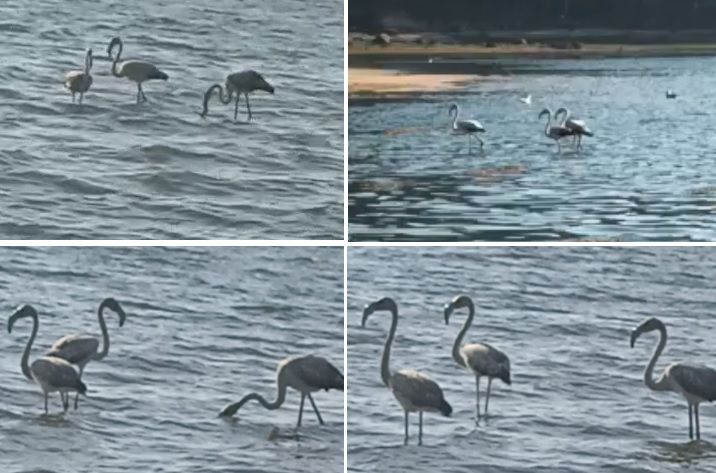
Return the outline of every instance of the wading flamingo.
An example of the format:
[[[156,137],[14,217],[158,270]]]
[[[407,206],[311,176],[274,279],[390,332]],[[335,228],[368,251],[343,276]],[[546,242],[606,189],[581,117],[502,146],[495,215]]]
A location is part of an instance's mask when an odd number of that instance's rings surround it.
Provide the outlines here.
[[[311,404],[320,424],[325,424],[311,395],[312,392],[334,389],[344,391],[344,377],[337,368],[324,358],[311,355],[307,356],[287,358],[279,362],[277,369],[277,398],[271,403],[257,393],[249,393],[239,401],[225,407],[220,413],[219,417],[229,417],[234,415],[243,405],[252,400],[257,401],[265,408],[271,410],[277,409],[284,403],[288,386],[301,393],[301,398],[297,424],[297,428],[301,426],[304,403],[306,396]]]
[[[543,116],[547,116],[547,120],[545,126],[544,132],[545,136],[549,138],[554,140],[558,145],[558,152],[561,153],[561,145],[560,140],[568,136],[573,136],[574,132],[563,126],[551,126],[552,117],[552,113],[550,109],[546,108],[541,111],[539,115],[540,120]]]
[[[156,79],[167,80],[168,75],[149,62],[139,61],[126,61],[119,63],[123,49],[123,43],[120,37],[113,37],[110,42],[107,49],[108,56],[112,62],[111,72],[116,77],[125,77],[137,83],[137,103],[140,103],[140,99],[143,101],[147,101],[142,88],[142,83],[148,80]],[[111,55],[115,46],[118,46],[118,51],[116,56]]]
[[[79,100],[79,104],[82,104],[84,93],[88,91],[92,85],[93,79],[90,73],[93,64],[92,53],[92,49],[87,49],[85,57],[85,66],[83,71],[75,70],[68,72],[65,77],[65,87],[72,92],[72,102],[75,103],[75,97],[76,93],[80,93]]]
[[[262,90],[274,94],[274,88],[264,79],[262,75],[253,70],[247,70],[230,74],[225,78],[225,89],[227,93],[226,98],[224,95],[224,88],[219,84],[214,84],[205,92],[203,102],[203,110],[200,116],[204,119],[208,112],[208,103],[213,91],[218,89],[219,93],[219,100],[224,104],[228,104],[232,101],[232,97],[235,93],[235,101],[234,120],[237,120],[239,101],[242,94],[245,96],[249,122],[252,118],[249,100],[249,93],[256,90]]]
[[[562,107],[557,110],[555,114],[555,121],[559,121],[558,117],[563,114],[564,116],[560,125],[560,126],[565,127],[573,132],[576,140],[577,140],[577,149],[581,148],[581,144],[582,136],[587,136],[591,137],[594,136],[593,132],[588,128],[584,120],[571,118],[571,113],[568,108]]]
[[[672,391],[678,393],[687,401],[689,414],[689,438],[694,439],[693,431],[694,417],[696,428],[696,439],[700,439],[699,404],[706,401],[711,402],[716,400],[716,370],[703,366],[681,363],[673,363],[667,366],[659,378],[654,381],[653,373],[657,359],[664,349],[667,341],[667,333],[665,325],[658,318],[649,318],[631,332],[630,345],[633,349],[636,340],[641,334],[657,330],[660,334],[659,341],[644,372],[644,381],[647,387],[654,391]]]
[[[439,412],[443,415],[449,417],[452,412],[452,406],[445,400],[442,390],[438,384],[419,372],[411,369],[403,369],[391,373],[389,364],[391,347],[397,327],[398,319],[398,312],[397,305],[393,299],[387,297],[365,306],[362,319],[362,327],[365,327],[368,317],[376,311],[387,311],[391,313],[392,320],[388,336],[385,343],[381,364],[381,377],[383,382],[391,391],[404,410],[405,425],[404,444],[407,445],[409,436],[408,431],[409,413],[418,411],[419,415],[419,431],[418,444],[422,445],[423,412]]]
[[[465,134],[468,136],[469,150],[469,154],[471,151],[471,138],[474,137],[480,144],[480,148],[482,149],[484,145],[483,140],[476,133],[484,133],[486,130],[480,122],[476,120],[459,120],[460,108],[457,104],[452,104],[449,109],[449,115],[453,118],[452,129],[454,134]]]
[[[68,410],[68,403],[63,395],[64,393],[75,392],[86,395],[86,385],[81,381],[79,376],[71,364],[59,358],[43,356],[35,359],[30,366],[29,361],[30,350],[37,334],[39,326],[39,319],[36,311],[31,305],[23,305],[16,310],[8,321],[8,330],[10,334],[17,319],[28,317],[33,318],[33,328],[21,360],[21,369],[26,378],[37,383],[43,391],[45,413],[48,414],[48,394],[54,392],[60,392],[64,411]]]

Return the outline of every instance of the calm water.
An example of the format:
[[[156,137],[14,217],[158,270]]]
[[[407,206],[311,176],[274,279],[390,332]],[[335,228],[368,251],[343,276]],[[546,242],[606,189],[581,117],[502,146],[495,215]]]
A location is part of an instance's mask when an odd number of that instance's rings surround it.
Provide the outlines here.
[[[0,249],[3,271],[0,276],[3,335],[0,339],[0,398],[0,471],[11,473],[44,471],[53,473],[146,471],[151,472],[285,472],[287,463],[296,472],[343,471],[343,392],[317,393],[314,397],[326,424],[319,427],[311,411],[306,416],[298,438],[294,438],[300,395],[289,390],[285,406],[270,412],[253,403],[244,407],[234,422],[217,418],[220,408],[253,390],[274,399],[276,363],[285,356],[309,353],[324,355],[343,371],[343,253],[339,248],[109,249]],[[90,391],[78,410],[61,417],[58,394],[51,396],[51,416],[44,416],[42,392],[21,375],[20,358],[32,325],[29,319],[20,319],[9,336],[6,331],[7,316],[22,302],[32,302],[40,314],[40,330],[31,359],[41,354],[60,335],[79,332],[100,334],[95,312],[100,300],[110,294],[120,300],[127,315],[126,324],[119,330],[115,316],[107,317],[112,344],[106,360],[88,364],[83,378]],[[272,428],[278,428],[281,438],[268,440]],[[296,277],[296,267],[301,267],[301,277]]]
[[[123,238],[132,239],[241,238],[339,238],[343,229],[343,3],[337,0],[319,0],[300,4],[291,0],[261,1],[202,0],[190,2],[164,0],[156,2],[102,0],[69,2],[8,0],[0,4],[0,30],[3,36],[3,64],[0,68],[0,178],[0,235],[5,238]],[[250,68],[260,71],[277,90],[274,96],[260,91],[250,95],[254,121],[246,124],[244,107],[237,122],[233,122],[233,106],[213,105],[205,121],[199,117],[204,90],[232,72]],[[169,81],[149,81],[143,86],[149,103],[135,104],[136,83],[112,77],[106,57],[106,46],[114,34],[124,38],[123,58],[150,60],[169,75]],[[81,68],[86,47],[94,48],[93,85],[82,108],[71,104],[71,95],[62,87],[65,71]]]
[[[712,150],[716,145],[716,97],[710,92],[716,85],[716,58],[690,58],[686,59],[626,59],[566,61],[514,61],[448,64],[437,62],[430,65],[443,71],[488,74],[464,91],[423,96],[405,101],[351,106],[349,113],[349,204],[350,232],[352,240],[555,240],[559,239],[662,240],[716,240],[716,177]],[[585,139],[582,153],[569,151],[560,156],[553,141],[543,136],[544,124],[536,116],[545,105],[555,110],[564,104],[577,116],[586,120],[598,137]],[[451,135],[448,108],[453,101],[462,105],[464,117],[479,118],[487,129],[484,154],[467,155],[467,138]],[[672,87],[680,96],[675,100],[666,100],[665,91]],[[527,107],[517,99],[531,92],[533,104]]]
[[[702,443],[689,443],[687,405],[677,394],[650,392],[643,383],[643,373],[658,336],[645,333],[630,350],[629,331],[650,315],[666,322],[670,338],[657,372],[673,361],[702,362],[716,368],[713,282],[716,277],[716,248],[683,249],[651,248],[628,249],[506,248],[482,249],[352,249],[349,253],[348,359],[349,363],[349,469],[356,472],[384,471],[505,472],[619,472],[712,471],[716,456],[716,407],[705,403],[701,411]],[[403,413],[390,392],[381,384],[379,366],[390,317],[388,313],[375,313],[366,328],[359,327],[363,305],[386,294],[396,298],[401,314],[390,367],[422,369],[441,385],[454,410],[451,419],[428,413],[424,417],[424,447],[417,447],[417,436],[403,447]],[[446,327],[441,307],[461,291],[473,296],[477,307],[476,321],[465,340],[490,342],[511,356],[512,387],[493,382],[489,422],[474,426],[475,379],[451,359],[451,346],[467,312],[457,313]],[[413,415],[412,433],[417,435],[417,415]]]

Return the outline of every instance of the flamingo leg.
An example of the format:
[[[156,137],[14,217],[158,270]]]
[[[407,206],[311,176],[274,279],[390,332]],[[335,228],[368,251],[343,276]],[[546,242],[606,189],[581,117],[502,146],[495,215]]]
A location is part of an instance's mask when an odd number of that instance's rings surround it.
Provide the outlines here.
[[[77,392],[75,398],[74,409],[77,410],[78,408],[79,392]],[[79,366],[79,379],[81,382],[82,374],[83,376],[84,365]],[[67,398],[69,404],[69,393],[67,393]]]
[[[303,409],[304,407],[304,403],[306,395],[302,392],[301,397],[300,406],[297,424],[297,428],[301,426]]]
[[[250,107],[249,98],[249,97],[248,93],[245,93],[247,109],[248,113],[248,121],[251,121],[252,119],[252,115]]]
[[[234,120],[235,122],[237,119],[239,102],[241,95],[240,93],[237,93],[235,101]]]
[[[44,394],[44,406],[45,414],[48,414],[48,394],[46,391]]]
[[[488,377],[488,383],[486,399],[486,404],[484,412],[485,417],[487,417],[488,408],[490,395],[491,386],[492,378],[490,377]]]
[[[695,417],[696,433],[696,439],[700,441],[700,430],[699,409],[699,405],[695,403],[694,410]]]
[[[561,154],[561,143],[559,139],[556,140],[556,141],[558,145],[558,154]]]
[[[479,423],[480,415],[480,402],[479,387],[480,377],[476,375],[476,394],[477,392],[476,398],[477,416],[477,420]]]
[[[479,141],[481,150],[483,149],[484,145],[484,141],[480,138],[477,136],[475,136],[478,141]]]
[[[307,396],[317,416],[319,422],[322,426],[324,422],[310,393],[307,393]]]
[[[689,437],[692,441],[693,439],[693,422],[692,415],[693,417],[692,409],[692,405],[690,404],[688,405],[689,413]]]
[[[472,135],[468,134],[468,139],[469,149],[468,151],[470,155],[471,153],[471,136]]]
[[[419,411],[419,434],[418,445],[422,445],[422,439],[423,415],[423,411]]]
[[[72,92],[72,102],[74,105],[75,101],[75,92]]]
[[[409,433],[408,428],[409,414],[407,410],[405,410],[404,432],[404,445],[408,445],[408,439]]]
[[[83,92],[80,92],[79,100],[79,104],[81,105],[83,101]]]

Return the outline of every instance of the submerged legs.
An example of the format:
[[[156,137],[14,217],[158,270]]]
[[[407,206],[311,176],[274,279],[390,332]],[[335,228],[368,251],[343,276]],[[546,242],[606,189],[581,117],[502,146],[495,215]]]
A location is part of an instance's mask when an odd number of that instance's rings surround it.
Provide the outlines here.
[[[693,440],[693,416],[692,405],[690,404],[688,405],[689,413],[689,438]]]
[[[700,441],[700,430],[699,409],[699,405],[695,403],[694,410],[695,417],[696,431],[696,439]]]
[[[307,396],[317,416],[319,422],[322,426],[325,422],[323,421],[315,403],[310,393],[307,393]]]
[[[407,410],[405,412],[404,435],[404,445],[407,445],[408,441],[409,432],[408,431],[408,426],[409,414]]]
[[[138,82],[137,85],[138,89],[137,94],[137,103],[140,103],[141,101],[146,102],[147,100],[142,88],[141,82]]]
[[[248,113],[248,121],[251,121],[252,119],[252,115],[250,107],[249,98],[249,97],[248,93],[245,93],[247,109]]]
[[[235,122],[237,119],[239,102],[241,95],[241,94],[237,92],[236,98],[235,101],[234,120]]]
[[[488,409],[490,394],[492,378],[490,377],[488,377],[488,383],[486,400],[486,404],[484,412],[485,416],[486,418],[487,416]]]
[[[479,387],[480,377],[476,375],[476,394],[477,392],[476,399],[476,408],[477,416],[476,420],[478,420],[479,422],[480,416],[480,402]]]
[[[418,445],[422,445],[422,437],[423,415],[423,411],[419,411],[419,432]]]
[[[301,397],[300,406],[297,424],[297,428],[301,426],[302,416],[304,405],[304,403],[306,395],[303,393],[301,393]]]

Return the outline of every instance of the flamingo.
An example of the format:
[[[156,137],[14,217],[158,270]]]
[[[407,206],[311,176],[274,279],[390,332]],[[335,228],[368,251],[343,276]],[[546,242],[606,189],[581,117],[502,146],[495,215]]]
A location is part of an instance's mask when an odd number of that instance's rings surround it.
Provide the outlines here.
[[[564,116],[560,125],[574,132],[574,135],[577,140],[577,148],[581,148],[581,142],[582,136],[594,136],[593,132],[588,128],[584,120],[571,118],[571,113],[568,108],[562,107],[557,110],[555,114],[555,121],[558,121],[558,117],[564,113]]]
[[[208,103],[212,93],[217,88],[219,92],[219,100],[224,104],[229,104],[232,100],[232,95],[236,94],[235,101],[234,120],[237,120],[239,101],[242,93],[245,95],[248,114],[248,120],[251,121],[252,117],[249,101],[249,93],[256,90],[263,90],[272,94],[274,93],[274,87],[267,82],[262,75],[252,69],[234,73],[228,75],[225,80],[225,89],[227,93],[226,99],[224,96],[224,88],[219,84],[214,84],[205,92],[203,102],[203,110],[200,116],[204,119],[208,112]]]
[[[46,356],[56,357],[78,366],[80,379],[82,378],[83,372],[86,365],[93,360],[102,360],[108,355],[110,344],[109,337],[104,317],[104,309],[106,308],[115,312],[119,317],[119,327],[122,327],[126,319],[126,315],[119,303],[115,299],[110,297],[103,300],[98,309],[97,315],[103,339],[103,346],[102,350],[98,352],[100,340],[94,336],[77,334],[64,336],[55,342]],[[74,408],[77,409],[79,394],[75,398]]]
[[[458,365],[468,369],[475,375],[477,392],[477,418],[479,422],[480,416],[479,385],[481,376],[488,376],[487,396],[485,406],[485,418],[487,415],[492,379],[497,378],[508,385],[511,385],[510,374],[510,362],[508,357],[501,351],[486,343],[477,343],[460,345],[474,318],[475,310],[472,299],[464,294],[454,298],[450,303],[445,305],[444,310],[445,323],[448,324],[450,316],[456,309],[467,308],[469,312],[468,316],[454,342],[452,352],[453,358]]]
[[[711,402],[716,400],[716,370],[704,366],[681,363],[673,363],[666,367],[662,374],[657,380],[653,380],[653,372],[657,360],[664,349],[667,341],[667,333],[665,325],[658,318],[649,318],[631,332],[630,345],[633,349],[636,340],[641,334],[653,331],[659,331],[660,335],[659,341],[644,372],[644,381],[647,387],[654,391],[673,391],[678,393],[687,401],[689,413],[689,437],[693,440],[693,417],[695,417],[696,433],[696,438],[700,440],[699,404],[706,401]]]
[[[456,104],[452,104],[449,109],[449,115],[453,118],[452,129],[455,134],[465,134],[468,136],[469,152],[471,152],[471,137],[475,137],[480,144],[480,148],[482,149],[484,145],[483,140],[479,138],[476,133],[484,133],[486,130],[480,122],[476,120],[459,120],[460,110],[459,106]]]
[[[419,431],[418,444],[422,445],[423,412],[439,412],[443,415],[449,417],[452,412],[452,406],[445,400],[442,390],[438,384],[419,372],[411,369],[399,370],[391,373],[389,365],[390,353],[398,322],[398,312],[397,305],[393,299],[387,297],[365,306],[361,326],[365,327],[368,317],[376,311],[389,311],[392,316],[392,320],[388,336],[386,340],[381,363],[381,376],[383,382],[391,391],[404,410],[405,425],[404,444],[407,445],[409,436],[408,429],[409,413],[418,411],[419,415]]]
[[[337,368],[324,358],[311,355],[307,356],[289,357],[279,362],[277,369],[277,398],[273,402],[269,402],[257,393],[250,393],[237,402],[226,406],[220,413],[219,417],[232,417],[246,403],[252,400],[258,401],[265,408],[271,410],[277,409],[284,403],[288,386],[301,393],[301,398],[297,424],[297,428],[301,426],[305,398],[308,398],[320,424],[325,424],[310,393],[324,390],[337,389],[343,391],[344,387],[344,377]]]
[[[83,71],[77,70],[69,71],[65,77],[65,87],[72,92],[72,102],[75,103],[75,97],[76,93],[80,93],[79,100],[79,104],[82,104],[84,93],[88,91],[92,85],[93,79],[90,73],[93,64],[92,53],[92,49],[87,49],[85,57],[85,67]]]
[[[564,126],[559,125],[557,126],[551,126],[552,116],[552,111],[548,108],[546,108],[541,111],[539,115],[539,119],[546,115],[547,119],[545,126],[544,134],[549,138],[554,140],[558,145],[558,152],[561,153],[561,145],[560,140],[565,137],[574,135],[574,132]]]
[[[44,405],[45,413],[48,414],[48,393],[59,391],[62,400],[64,412],[68,410],[68,403],[62,394],[75,391],[79,394],[86,395],[87,388],[71,364],[64,360],[58,358],[43,356],[36,359],[29,366],[29,357],[32,345],[36,337],[39,327],[39,320],[37,312],[31,305],[22,305],[14,312],[8,321],[8,333],[12,333],[12,329],[16,321],[21,318],[29,317],[33,319],[33,328],[21,360],[21,368],[23,373],[28,380],[36,382],[42,390],[44,395]]]
[[[140,99],[146,102],[147,101],[142,88],[142,83],[148,80],[155,79],[168,80],[168,75],[149,62],[139,61],[125,61],[120,64],[119,63],[123,49],[123,43],[120,37],[113,37],[108,46],[107,51],[109,58],[112,62],[111,72],[116,77],[125,77],[137,83],[137,103],[140,103]],[[118,51],[116,57],[113,57],[112,51],[118,44]]]

